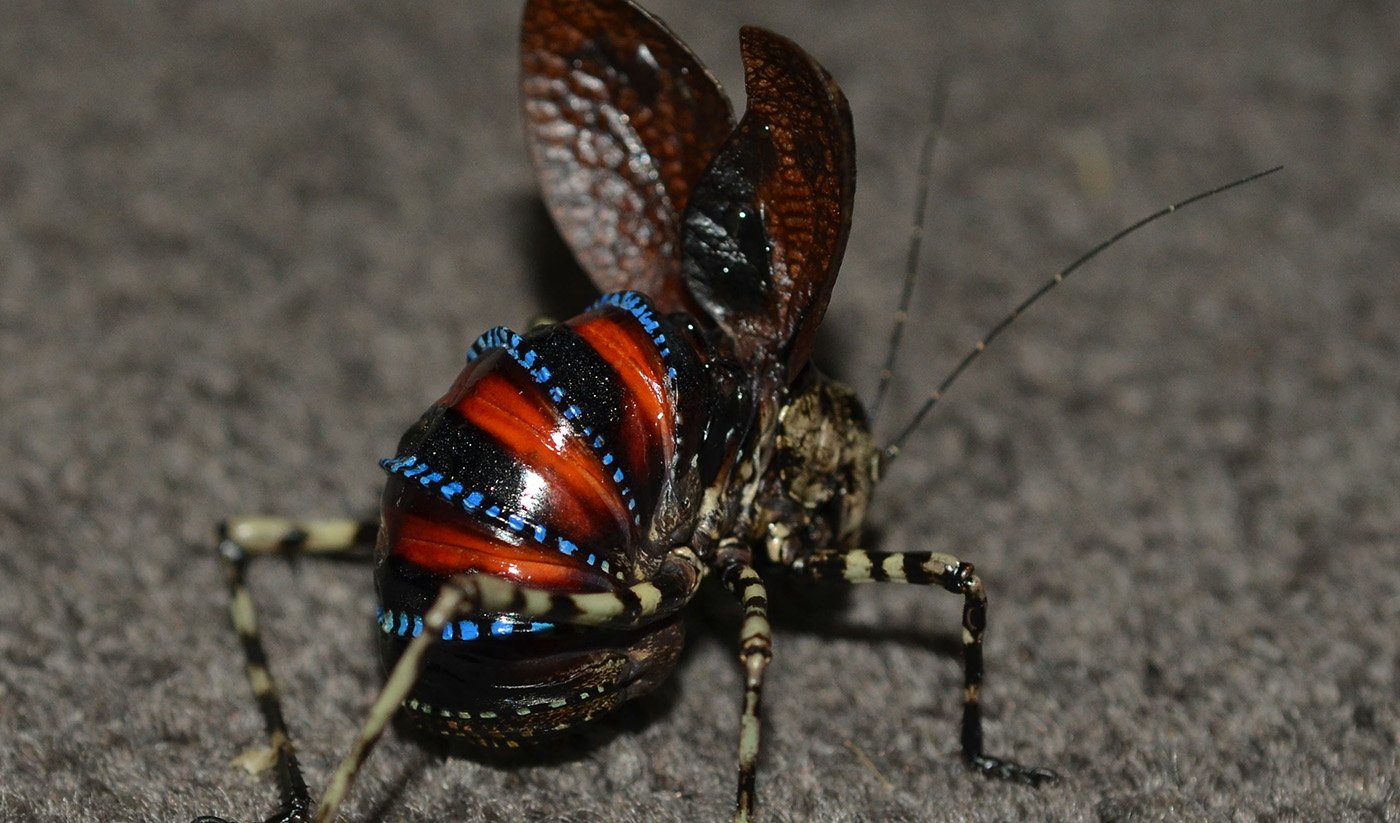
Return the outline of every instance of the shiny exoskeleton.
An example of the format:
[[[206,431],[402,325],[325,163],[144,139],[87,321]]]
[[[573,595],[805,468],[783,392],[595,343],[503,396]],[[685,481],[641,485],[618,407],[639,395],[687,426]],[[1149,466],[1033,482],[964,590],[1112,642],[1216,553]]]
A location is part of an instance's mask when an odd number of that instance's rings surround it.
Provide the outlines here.
[[[898,582],[939,587],[963,597],[964,685],[960,745],[967,765],[987,775],[1038,786],[1056,775],[985,754],[980,709],[987,597],[970,564],[933,552],[873,552],[856,548],[870,495],[887,461],[968,365],[1028,307],[1117,240],[1166,214],[1279,169],[1260,172],[1182,200],[1130,225],[1077,259],[1021,302],[959,361],[891,444],[877,449],[856,395],[807,363],[846,242],[854,188],[854,151],[848,106],[830,75],[793,43],[759,28],[741,30],[748,108],[737,126],[714,78],[663,25],[628,0],[527,0],[522,27],[522,94],[526,124],[545,201],[575,256],[604,296],[580,315],[519,334],[500,326],[478,337],[457,380],[408,431],[383,467],[388,474],[379,523],[240,517],[221,525],[218,543],[249,680],[266,726],[282,804],[269,821],[332,820],[371,747],[400,710],[425,730],[484,747],[515,747],[568,731],[653,688],[673,670],[684,641],[680,613],[707,574],[716,577],[744,607],[738,654],[744,675],[735,820],[753,816],[763,680],[772,651],[764,576],[781,573],[799,581]],[[389,676],[355,740],[314,808],[300,771],[259,633],[244,574],[250,557],[278,553],[349,554],[375,542],[378,624]],[[889,375],[901,326],[897,322],[883,376]]]
[[[357,741],[314,811],[317,820],[332,818],[368,750],[400,708],[425,729],[487,747],[513,747],[567,731],[654,687],[673,670],[684,640],[679,614],[707,574],[717,578],[745,608],[739,648],[744,677],[736,819],[748,819],[753,811],[761,691],[772,646],[764,576],[783,572],[800,580],[891,581],[938,586],[964,597],[965,688],[961,743],[968,765],[987,774],[1037,785],[1054,774],[989,756],[983,752],[979,709],[986,596],[970,565],[938,553],[875,553],[855,547],[881,461],[857,397],[807,363],[846,243],[856,176],[852,128],[847,101],[826,71],[792,42],[759,28],[741,30],[748,107],[737,125],[716,80],[661,23],[627,0],[528,0],[522,25],[522,98],[527,131],[546,204],[577,259],[605,296],[573,319],[517,333],[500,326],[478,337],[453,385],[407,432],[389,459],[375,554],[381,642],[391,674]],[[245,518],[228,522],[220,540],[250,676],[273,741],[284,821],[312,813],[243,585],[243,569],[249,553],[348,550],[372,530],[350,524]]]
[[[578,317],[518,335],[505,328],[492,329],[473,345],[467,366],[446,395],[404,436],[397,456],[382,463],[388,472],[376,568],[386,660],[391,664],[422,627],[422,617],[454,574],[485,574],[554,593],[609,593],[655,577],[672,547],[689,546],[702,558],[713,550],[694,541],[705,492],[731,469],[753,409],[734,365],[714,352],[703,332],[684,316],[664,317],[638,292],[611,293]],[[669,672],[681,648],[682,628],[675,615],[615,630],[527,619],[506,611],[450,621],[406,705],[413,717],[431,729],[493,747],[561,732],[651,688]]]

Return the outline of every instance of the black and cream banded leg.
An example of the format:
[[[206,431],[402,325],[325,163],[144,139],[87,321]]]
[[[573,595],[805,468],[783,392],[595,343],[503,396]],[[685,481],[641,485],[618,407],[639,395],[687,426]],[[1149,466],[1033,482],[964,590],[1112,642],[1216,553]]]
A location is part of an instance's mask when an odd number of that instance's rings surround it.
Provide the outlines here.
[[[756,772],[760,746],[762,689],[766,669],[772,657],[772,635],[768,615],[768,599],[765,584],[753,566],[751,551],[737,540],[727,539],[720,544],[716,562],[721,581],[743,606],[744,614],[739,640],[739,660],[744,676],[745,695],[740,728],[737,793],[734,823],[748,823],[753,817],[756,783]]]
[[[315,810],[315,823],[333,820],[364,761],[418,680],[431,647],[442,640],[445,626],[452,620],[484,613],[505,613],[527,620],[540,620],[561,624],[617,629],[633,628],[675,614],[691,600],[707,570],[690,547],[673,548],[651,579],[614,592],[565,594],[527,587],[489,575],[460,575],[447,582],[423,618],[423,630],[407,645],[390,673],[349,750],[341,760]]]
[[[850,583],[893,582],[942,587],[946,591],[964,596],[962,619],[965,678],[961,742],[963,756],[969,767],[988,776],[1034,786],[1058,780],[1057,774],[1047,769],[1027,766],[986,754],[983,745],[980,699],[983,676],[983,637],[987,622],[987,596],[981,580],[974,572],[973,566],[951,555],[931,552],[872,552],[858,549],[822,551],[798,560],[793,565],[794,572],[809,579],[839,581]]]
[[[274,761],[273,767],[279,790],[279,808],[266,823],[297,823],[304,820],[310,805],[309,793],[296,758],[294,745],[282,711],[280,697],[261,638],[252,598],[247,586],[247,565],[252,558],[271,555],[293,555],[346,556],[372,545],[378,529],[378,523],[342,519],[320,520],[295,520],[273,517],[241,517],[228,520],[218,527],[216,548],[223,566],[231,619],[244,653],[246,674],[264,723]],[[226,823],[221,817],[202,816],[194,823]]]

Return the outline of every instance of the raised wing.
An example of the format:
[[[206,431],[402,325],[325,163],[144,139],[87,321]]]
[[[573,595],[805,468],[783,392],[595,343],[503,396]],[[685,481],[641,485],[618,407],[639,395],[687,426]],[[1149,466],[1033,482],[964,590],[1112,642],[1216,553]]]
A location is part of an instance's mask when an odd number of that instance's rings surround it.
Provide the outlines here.
[[[693,186],[733,128],[732,108],[712,75],[661,22],[626,0],[529,0],[523,13],[521,50],[521,87],[526,129],[546,205],[578,261],[601,291],[635,290],[647,294],[661,311],[693,308],[679,279],[679,225]]]
[[[703,311],[732,337],[737,354],[755,370],[771,370],[787,381],[796,376],[810,355],[813,339],[827,305],[848,236],[855,184],[854,138],[848,102],[829,74],[793,42],[763,29],[747,27],[740,32],[748,99],[743,119],[696,186],[684,218],[682,263],[684,279]]]

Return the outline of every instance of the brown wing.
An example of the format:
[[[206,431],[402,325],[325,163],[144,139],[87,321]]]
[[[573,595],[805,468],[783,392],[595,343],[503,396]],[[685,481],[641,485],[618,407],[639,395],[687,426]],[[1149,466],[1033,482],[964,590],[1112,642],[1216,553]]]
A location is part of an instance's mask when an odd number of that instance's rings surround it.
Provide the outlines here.
[[[544,199],[560,231],[595,284],[603,292],[631,289],[648,294],[662,311],[691,307],[679,276],[679,222],[694,184],[734,126],[730,105],[713,76],[663,24],[627,0],[529,0],[523,14],[521,52],[521,88],[527,138],[533,154]]]
[[[740,32],[748,98],[746,115],[693,191],[683,230],[683,273],[691,291],[705,312],[732,336],[737,353],[756,369],[778,369],[778,375],[791,380],[806,362],[831,291],[848,236],[855,183],[854,143],[850,112],[843,94],[826,71],[791,41],[762,29],[747,27]]]

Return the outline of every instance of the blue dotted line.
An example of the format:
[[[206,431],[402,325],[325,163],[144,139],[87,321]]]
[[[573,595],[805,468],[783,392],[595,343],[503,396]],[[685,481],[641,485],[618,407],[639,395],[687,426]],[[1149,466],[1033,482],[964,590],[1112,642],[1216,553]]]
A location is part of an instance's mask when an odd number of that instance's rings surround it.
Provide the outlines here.
[[[581,426],[579,421],[583,413],[577,404],[565,402],[566,392],[562,387],[550,384],[553,374],[534,350],[527,349],[521,352],[522,336],[503,326],[498,326],[481,335],[472,345],[468,354],[469,363],[489,348],[502,348],[531,375],[535,382],[545,388],[552,402],[572,424],[579,426],[583,436],[598,455],[604,467],[612,467],[611,477],[633,519],[633,524],[640,526],[640,516],[637,510],[637,503],[620,467],[613,466],[616,459],[613,453],[607,450],[603,437],[594,433],[591,427]]]
[[[467,358],[468,362],[472,362],[489,350],[495,348],[506,348],[511,337],[516,336],[512,330],[504,326],[497,326],[481,334],[469,347]]]
[[[657,347],[660,355],[667,368],[668,377],[674,380],[677,375],[675,368],[670,363],[670,350],[665,335],[659,332],[660,324],[655,318],[650,304],[642,294],[632,291],[623,291],[603,295],[589,307],[589,311],[607,305],[616,306],[625,310],[637,320]]]
[[[489,637],[504,637],[519,633],[540,633],[554,630],[555,624],[544,622],[525,622],[506,617],[499,617],[492,620],[463,619],[445,624],[441,635],[443,640],[469,641]],[[386,610],[379,606],[376,611],[376,620],[383,633],[400,637],[418,637],[423,631],[423,616],[400,611]]]
[[[420,461],[415,455],[380,460],[380,466],[387,472],[408,479],[415,479],[426,488],[436,487],[440,496],[449,503],[455,503],[473,515],[483,516],[546,547],[551,544],[550,535],[544,526],[532,523],[518,513],[503,510],[501,506],[489,500],[485,494],[475,490],[467,491],[460,482],[454,481],[444,484],[438,484],[444,479],[442,473],[431,470],[426,462]],[[605,573],[612,573],[609,562],[592,553],[585,554],[577,545],[561,535],[553,535],[552,546],[566,556],[577,556],[590,566],[598,568]],[[615,576],[622,578],[622,571],[617,571]]]

